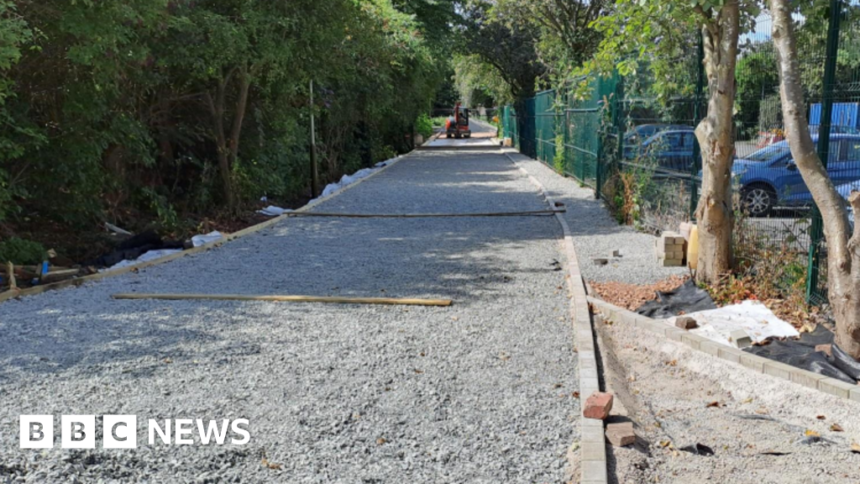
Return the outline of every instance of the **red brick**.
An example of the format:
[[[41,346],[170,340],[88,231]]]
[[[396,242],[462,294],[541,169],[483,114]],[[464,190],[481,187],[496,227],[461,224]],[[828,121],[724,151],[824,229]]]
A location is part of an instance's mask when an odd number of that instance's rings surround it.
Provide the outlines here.
[[[698,325],[696,321],[693,317],[689,316],[678,316],[675,321],[675,326],[681,329],[687,330],[694,329],[698,327]]]
[[[607,424],[605,434],[608,441],[614,446],[621,447],[635,443],[636,437],[632,422],[623,422],[617,423]]]
[[[612,408],[613,400],[613,395],[609,393],[598,392],[594,392],[586,401],[583,414],[586,418],[597,419],[603,420],[607,418]]]

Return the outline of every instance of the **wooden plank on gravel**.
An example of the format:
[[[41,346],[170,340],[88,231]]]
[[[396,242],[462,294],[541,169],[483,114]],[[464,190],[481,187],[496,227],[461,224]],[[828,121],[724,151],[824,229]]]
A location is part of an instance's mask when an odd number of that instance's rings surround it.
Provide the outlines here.
[[[251,301],[296,302],[307,302],[353,304],[413,305],[424,306],[448,306],[452,305],[452,300],[446,299],[385,298],[371,297],[337,297],[293,295],[272,295],[200,294],[167,294],[126,293],[111,295],[115,299],[150,299],[173,300],[228,300]]]
[[[463,213],[417,213],[395,214],[370,214],[352,213],[300,212],[294,212],[286,213],[285,216],[290,217],[331,217],[354,218],[445,218],[468,217],[504,217],[552,215],[566,211],[563,209],[556,209],[554,210],[541,210],[527,211],[505,212]]]

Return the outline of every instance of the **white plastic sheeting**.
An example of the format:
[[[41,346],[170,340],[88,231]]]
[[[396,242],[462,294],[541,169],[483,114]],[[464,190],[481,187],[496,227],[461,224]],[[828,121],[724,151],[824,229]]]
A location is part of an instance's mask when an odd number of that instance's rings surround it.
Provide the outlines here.
[[[285,209],[274,205],[270,205],[256,212],[267,216],[279,216],[285,213],[293,211],[290,209]]]
[[[331,195],[341,190],[348,185],[352,184],[361,179],[365,178],[378,171],[382,168],[386,166],[397,158],[392,159],[377,163],[374,167],[362,169],[350,175],[345,175],[337,182],[329,184],[325,187],[319,198],[312,199],[309,203],[323,197]],[[293,211],[290,209],[285,209],[274,205],[270,205],[256,212],[267,216],[279,216],[285,213]],[[260,201],[267,201],[267,197],[263,197]]]
[[[224,236],[218,231],[214,231],[204,235],[196,235],[192,237],[192,243],[194,247],[199,247],[206,244],[220,240]]]
[[[123,260],[106,269],[101,269],[100,272],[103,271],[122,268],[131,266],[150,261],[173,254],[183,251],[180,249],[160,249],[158,250],[151,250],[144,253],[134,260]],[[198,247],[219,240],[224,236],[218,231],[214,231],[207,234],[193,236],[191,240],[194,247]]]
[[[698,328],[689,331],[693,333],[719,343],[731,346],[730,335],[732,331],[743,329],[754,342],[760,342],[768,338],[798,337],[799,333],[792,325],[779,318],[763,304],[757,301],[748,300],[741,303],[716,309],[691,313],[686,315],[694,318],[698,324]],[[665,320],[668,324],[675,326],[675,317]]]
[[[144,253],[134,260],[123,260],[106,269],[102,269],[99,271],[103,271],[117,269],[135,265],[153,260],[176,253],[181,252],[183,249],[161,249],[159,250],[152,250]]]

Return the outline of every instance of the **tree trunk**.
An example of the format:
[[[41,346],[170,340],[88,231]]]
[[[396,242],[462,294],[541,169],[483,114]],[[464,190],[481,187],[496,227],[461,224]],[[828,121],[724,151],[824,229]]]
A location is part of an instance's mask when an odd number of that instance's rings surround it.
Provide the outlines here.
[[[703,164],[702,192],[697,206],[696,215],[698,221],[699,241],[697,281],[714,284],[723,275],[730,271],[732,262],[731,244],[733,227],[731,173],[734,151],[733,107],[735,95],[735,70],[739,33],[739,8],[737,2],[727,2],[721,9],[716,21],[709,21],[703,29],[705,59],[704,63],[708,82],[709,94],[707,115],[696,128],[696,135],[701,149]]]
[[[205,97],[209,106],[212,117],[217,153],[219,169],[221,175],[223,188],[228,207],[232,210],[235,205],[235,196],[232,185],[231,162],[231,156],[225,131],[224,121],[226,90],[226,85],[229,80],[229,76],[224,82],[220,82],[216,89],[216,96],[213,98],[209,92],[205,92]]]
[[[241,133],[243,123],[247,108],[250,86],[250,77],[246,67],[243,67],[240,74],[238,98],[236,102],[236,108],[232,128],[231,136],[229,141],[230,153],[230,158],[231,164],[235,163],[238,157]]]
[[[847,353],[856,359],[860,358],[860,193],[853,192],[849,200],[854,209],[855,225],[853,235],[851,234],[845,202],[836,190],[817,152],[811,137],[805,114],[806,103],[803,94],[790,2],[786,0],[771,0],[772,35],[777,54],[780,79],[780,90],[782,109],[786,134],[794,161],[822,216],[824,233],[827,242],[828,260],[827,276],[828,294],[836,325],[836,344]]]

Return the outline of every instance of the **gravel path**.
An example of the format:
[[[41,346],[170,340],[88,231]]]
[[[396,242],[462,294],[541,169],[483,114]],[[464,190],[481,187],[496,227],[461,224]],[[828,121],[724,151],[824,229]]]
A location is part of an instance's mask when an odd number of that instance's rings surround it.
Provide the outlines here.
[[[577,438],[576,364],[559,248],[560,228],[553,217],[401,219],[293,219],[204,253],[87,285],[0,304],[0,482],[105,482],[476,483],[552,483],[566,480],[567,450]],[[416,153],[371,179],[314,209],[371,213],[520,211],[547,208],[535,188],[502,154]],[[108,295],[120,292],[171,292],[338,295],[453,298],[456,304],[449,308],[191,301],[113,300]],[[249,418],[252,439],[246,446],[169,446],[147,444],[147,418]],[[96,450],[60,450],[58,417],[63,414],[133,414],[138,416],[138,449],[102,450],[99,435]],[[19,414],[54,414],[56,448],[43,451],[18,449]]]
[[[619,225],[600,200],[595,200],[593,189],[581,186],[576,180],[559,176],[553,170],[542,163],[517,153],[510,153],[511,157],[544,185],[550,196],[566,204],[567,210],[566,217],[572,233],[581,269],[587,281],[607,282],[611,281],[635,284],[651,284],[676,274],[687,274],[688,270],[684,267],[659,267],[654,251],[654,236],[636,231],[633,227]],[[595,258],[610,258],[610,263],[602,266],[596,265],[591,260]],[[612,258],[613,250],[621,250],[622,258]]]

